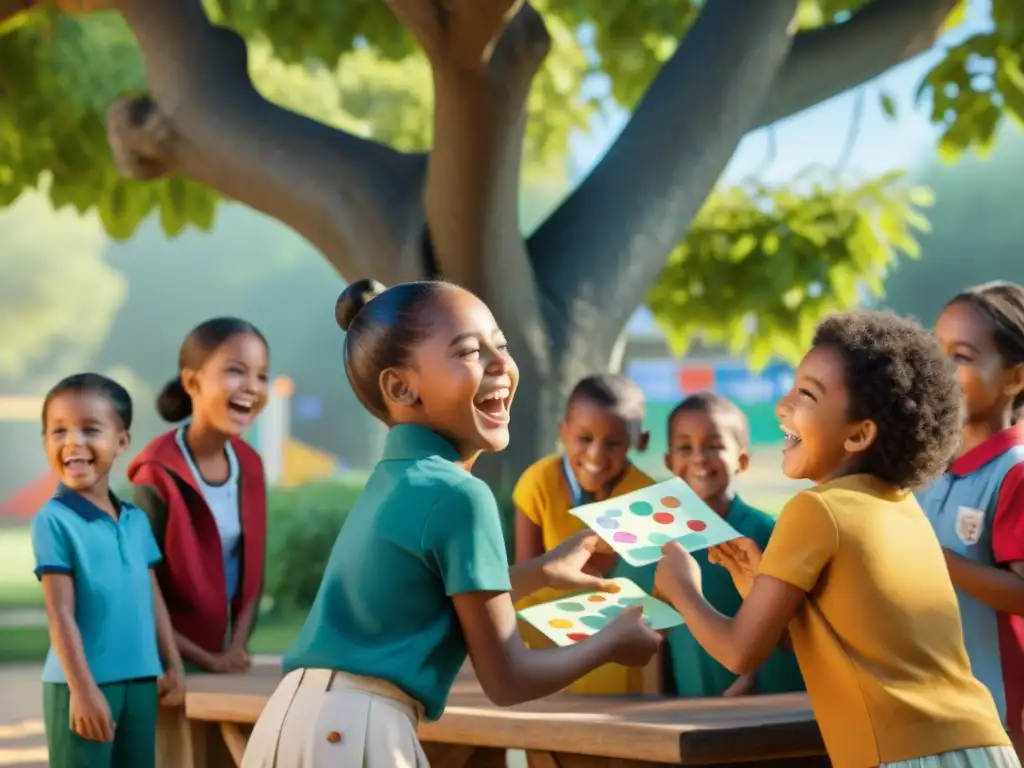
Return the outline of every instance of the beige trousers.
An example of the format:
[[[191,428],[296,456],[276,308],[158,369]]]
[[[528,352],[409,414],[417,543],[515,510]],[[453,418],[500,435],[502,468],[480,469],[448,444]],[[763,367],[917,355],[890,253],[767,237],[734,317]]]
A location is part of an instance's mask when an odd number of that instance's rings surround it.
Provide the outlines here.
[[[362,677],[325,669],[306,669],[292,671],[281,682],[265,707],[250,737],[240,768],[428,768],[428,762],[417,737],[416,729],[423,708],[394,685],[383,680]]]

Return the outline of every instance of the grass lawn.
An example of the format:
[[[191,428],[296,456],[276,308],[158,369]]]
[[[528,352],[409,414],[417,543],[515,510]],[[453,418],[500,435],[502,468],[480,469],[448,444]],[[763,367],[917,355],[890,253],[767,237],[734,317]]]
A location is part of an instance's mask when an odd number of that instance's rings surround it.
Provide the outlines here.
[[[0,528],[0,609],[42,606],[42,596],[40,587],[34,576],[34,563],[28,526]]]

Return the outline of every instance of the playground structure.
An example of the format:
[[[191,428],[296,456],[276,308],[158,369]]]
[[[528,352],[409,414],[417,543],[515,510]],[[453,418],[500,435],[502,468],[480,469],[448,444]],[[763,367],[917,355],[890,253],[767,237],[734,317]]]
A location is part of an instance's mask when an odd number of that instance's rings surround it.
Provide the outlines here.
[[[341,466],[337,457],[291,438],[291,402],[294,391],[294,382],[288,376],[278,376],[270,383],[268,403],[245,439],[257,449],[263,460],[268,486],[289,488],[307,483],[327,480],[341,473]],[[28,518],[55,492],[59,480],[52,472],[46,471],[18,489],[0,503],[0,518]],[[0,396],[0,425],[6,422],[36,422],[40,417],[43,398],[34,396]]]

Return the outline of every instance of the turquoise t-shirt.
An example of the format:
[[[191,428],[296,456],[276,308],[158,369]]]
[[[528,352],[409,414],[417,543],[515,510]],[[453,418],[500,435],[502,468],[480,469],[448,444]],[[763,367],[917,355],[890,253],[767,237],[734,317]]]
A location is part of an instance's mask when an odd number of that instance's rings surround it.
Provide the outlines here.
[[[716,661],[698,644],[686,625],[668,631],[665,652],[666,693],[688,698],[721,696],[738,677]],[[726,568],[709,562],[706,549],[692,553],[701,566],[703,593],[708,602],[722,614],[732,617],[738,613],[742,601]],[[805,687],[794,654],[778,648],[758,671],[755,692],[763,694],[803,691]],[[775,523],[770,516],[744,503],[739,497],[735,497],[724,520],[741,534],[754,540],[762,550],[766,548]],[[635,568],[630,576],[642,587],[649,590],[653,588],[654,566],[648,566],[638,579]]]
[[[441,717],[452,685],[467,656],[467,647],[451,598],[455,594],[482,591],[510,591],[509,567],[498,508],[489,486],[454,463],[459,456],[447,439],[421,426],[406,424],[391,428],[383,454],[337,538],[316,597],[299,637],[283,656],[285,672],[300,668],[326,668],[390,681],[423,705],[427,719]]]

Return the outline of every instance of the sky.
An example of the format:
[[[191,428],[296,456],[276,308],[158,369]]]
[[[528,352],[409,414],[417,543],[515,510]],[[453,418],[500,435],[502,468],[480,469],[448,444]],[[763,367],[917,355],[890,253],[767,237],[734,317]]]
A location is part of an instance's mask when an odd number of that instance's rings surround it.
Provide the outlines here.
[[[924,76],[944,55],[948,47],[991,26],[989,0],[973,0],[965,23],[945,35],[934,48],[864,85],[863,110],[854,146],[843,166],[843,173],[853,177],[874,177],[891,170],[912,168],[934,151],[938,132],[930,121],[930,104],[915,104],[915,93]],[[767,128],[753,132],[744,138],[722,176],[725,182],[736,182],[753,173],[767,183],[784,183],[810,165],[838,166],[854,119],[858,89],[843,94]],[[618,108],[609,108],[605,117],[595,123],[590,133],[574,136],[571,149],[575,166],[583,176],[597,163],[628,120],[628,113]],[[647,310],[640,310],[630,324],[631,331],[642,333],[655,330]],[[896,118],[887,117],[880,105],[882,93],[888,94],[896,104]],[[774,159],[766,166],[770,150],[772,130],[775,135]]]

